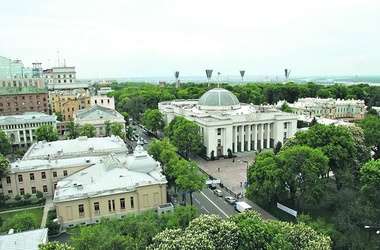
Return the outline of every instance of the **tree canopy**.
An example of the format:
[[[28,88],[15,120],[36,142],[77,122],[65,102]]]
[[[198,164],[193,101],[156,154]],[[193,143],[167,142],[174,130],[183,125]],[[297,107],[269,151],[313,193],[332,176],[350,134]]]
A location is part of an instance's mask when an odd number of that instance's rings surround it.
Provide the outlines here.
[[[1,144],[0,150],[0,154],[6,155],[10,153],[11,153],[12,149],[12,141],[10,137],[2,130],[0,130],[0,146]]]
[[[38,141],[44,141],[44,140],[48,142],[55,141],[57,141],[59,138],[57,129],[52,125],[42,125],[37,128],[35,132],[37,142]]]
[[[96,135],[96,129],[94,125],[88,123],[84,124],[84,125],[80,127],[80,136],[87,136],[89,138],[95,137]]]

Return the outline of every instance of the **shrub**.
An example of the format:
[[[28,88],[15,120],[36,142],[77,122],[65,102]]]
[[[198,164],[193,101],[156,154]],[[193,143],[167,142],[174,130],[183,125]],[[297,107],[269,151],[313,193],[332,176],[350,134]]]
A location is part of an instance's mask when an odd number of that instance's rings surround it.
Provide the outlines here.
[[[15,195],[14,199],[15,201],[19,201],[23,198],[21,196],[17,194],[18,195]]]
[[[25,200],[27,200],[31,198],[31,194],[29,193],[25,193],[27,194],[23,194],[25,195],[23,196]]]
[[[36,192],[36,197],[40,199],[41,198],[43,197],[43,192],[39,191]]]

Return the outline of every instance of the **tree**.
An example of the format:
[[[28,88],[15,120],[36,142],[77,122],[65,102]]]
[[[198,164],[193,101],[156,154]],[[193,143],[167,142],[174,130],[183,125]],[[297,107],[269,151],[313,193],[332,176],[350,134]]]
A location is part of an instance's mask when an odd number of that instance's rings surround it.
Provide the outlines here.
[[[56,241],[55,241],[44,244],[39,244],[38,246],[38,250],[75,250],[75,248],[71,246],[70,246],[66,243],[60,243]]]
[[[8,175],[9,171],[9,160],[0,153],[0,179]]]
[[[0,130],[0,146],[1,144],[0,150],[0,154],[5,155],[6,155],[12,152],[12,141],[10,137],[2,130]]]
[[[279,166],[282,170],[281,176],[283,183],[282,187],[288,188],[289,190],[292,203],[297,205],[297,208],[304,208],[304,204],[316,204],[326,197],[326,191],[327,179],[321,177],[329,170],[328,159],[320,149],[313,149],[307,146],[295,146],[282,151],[278,156],[278,162]]]
[[[111,122],[111,134],[115,136],[119,136],[120,138],[124,140],[125,138],[125,134],[123,124],[116,122]]]
[[[75,139],[79,137],[80,133],[80,128],[78,123],[75,123],[72,119],[67,123],[67,127],[69,130],[69,135],[67,137],[70,139]]]
[[[57,141],[59,138],[57,129],[52,125],[42,125],[37,128],[35,132],[37,142],[38,141],[45,141],[49,142],[53,141]]]
[[[284,102],[281,107],[281,111],[285,112],[292,113],[292,109],[290,107],[287,103],[288,102]]]
[[[80,126],[80,136],[87,136],[89,138],[95,137],[96,135],[96,129],[94,125],[88,123],[84,124],[81,128]]]
[[[109,120],[107,120],[103,123],[107,126],[105,126],[105,130],[106,136],[110,136],[111,134],[111,121]]]
[[[201,215],[201,216],[193,220],[185,230],[177,229],[167,229],[156,235],[153,239],[153,243],[147,249],[188,249],[238,249],[238,228],[233,222],[222,220],[218,215]]]
[[[371,115],[367,115],[364,119],[360,121],[359,125],[363,130],[364,131],[365,143],[374,153],[373,157],[375,161],[376,160],[380,158],[380,132],[379,128],[380,124],[380,118],[377,116]]]
[[[380,187],[380,160],[375,160],[377,161],[372,161],[368,162],[361,168],[360,172],[361,176],[360,180],[361,184],[360,192],[365,199],[373,208],[377,208],[379,211],[378,204],[380,204],[380,191],[379,193]],[[380,219],[379,222],[380,224]]]
[[[277,165],[274,153],[270,151],[264,151],[256,155],[254,163],[249,167],[247,171],[248,181],[248,185],[246,193],[246,196],[261,205],[268,206],[274,198],[277,193],[280,186],[282,186],[281,181],[281,175],[282,171]]]
[[[295,135],[296,139],[300,145],[305,145],[314,148],[320,148],[323,153],[329,158],[329,165],[335,176],[336,184],[338,191],[344,185],[351,185],[354,179],[354,177],[349,170],[353,163],[355,155],[355,149],[354,140],[351,134],[345,126],[336,126],[333,124],[327,126],[322,124],[316,124],[307,131],[301,132],[297,132]]]
[[[273,150],[274,153],[276,154],[280,152],[282,145],[283,144],[279,141],[278,141],[275,146]]]
[[[63,119],[62,114],[61,112],[55,112],[56,118],[57,116],[57,121],[61,121],[62,123]]]
[[[35,222],[34,217],[32,213],[27,211],[23,211],[25,212],[18,213],[13,216],[13,217],[6,219],[1,227],[2,231],[7,231],[11,229],[22,231],[30,230],[37,227],[37,223]]]
[[[200,151],[202,144],[202,137],[199,133],[199,127],[195,123],[188,120],[182,117],[175,117],[165,129],[165,133],[170,139],[173,143],[178,149],[181,154],[188,159],[190,154],[196,154]]]
[[[142,122],[147,129],[153,131],[157,137],[157,131],[162,131],[165,125],[164,119],[163,118],[163,114],[157,109],[152,109],[154,110],[148,109],[144,114],[142,118]]]
[[[207,176],[203,174],[201,175],[197,172],[199,172],[199,168],[198,167],[194,161],[189,162],[183,159],[178,162],[178,163],[176,171],[176,175],[177,177],[175,181],[179,188],[182,192],[189,192],[190,195],[191,205],[193,205],[193,201],[192,196],[193,192],[196,192],[200,190],[204,187],[206,182]]]

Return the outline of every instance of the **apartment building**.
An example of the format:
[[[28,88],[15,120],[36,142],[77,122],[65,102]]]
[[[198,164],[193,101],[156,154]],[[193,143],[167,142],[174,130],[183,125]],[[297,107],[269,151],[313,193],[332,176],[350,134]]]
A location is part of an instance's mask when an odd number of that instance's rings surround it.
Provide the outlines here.
[[[46,90],[32,87],[13,87],[9,88],[0,88],[0,116],[20,115],[29,112],[40,112],[48,114],[49,113],[48,106],[48,95]]]

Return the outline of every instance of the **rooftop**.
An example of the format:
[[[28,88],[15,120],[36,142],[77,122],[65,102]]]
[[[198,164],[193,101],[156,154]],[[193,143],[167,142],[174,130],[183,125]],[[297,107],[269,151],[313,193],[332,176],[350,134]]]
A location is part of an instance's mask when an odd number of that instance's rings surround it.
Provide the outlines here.
[[[34,87],[7,87],[3,88],[0,88],[0,95],[12,95],[29,94],[46,93],[48,92],[47,89],[43,89]]]
[[[47,237],[48,229],[46,228],[42,228],[44,229],[39,229],[20,232],[19,233],[15,233],[3,235],[0,236],[0,250],[38,250],[38,245],[42,243],[47,243]]]

